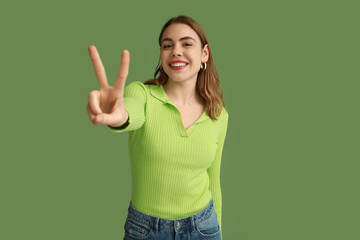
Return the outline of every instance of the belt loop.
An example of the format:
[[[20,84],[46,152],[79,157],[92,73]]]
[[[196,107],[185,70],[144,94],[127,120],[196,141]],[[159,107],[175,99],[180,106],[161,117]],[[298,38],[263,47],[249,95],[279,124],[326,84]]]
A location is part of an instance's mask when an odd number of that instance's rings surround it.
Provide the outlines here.
[[[191,222],[191,226],[192,232],[195,232],[195,227],[194,218],[192,215],[190,218]]]
[[[159,225],[158,227],[159,223],[159,218],[155,218],[154,225],[154,233],[156,234],[158,231],[158,229]]]

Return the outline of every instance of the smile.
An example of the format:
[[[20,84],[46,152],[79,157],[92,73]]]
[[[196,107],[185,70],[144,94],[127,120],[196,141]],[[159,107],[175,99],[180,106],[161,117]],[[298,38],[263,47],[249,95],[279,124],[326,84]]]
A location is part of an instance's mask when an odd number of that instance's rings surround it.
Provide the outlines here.
[[[173,63],[175,64],[171,64],[171,66],[176,67],[182,66],[186,66],[188,64],[184,63]]]
[[[188,63],[181,61],[172,61],[174,62],[170,62],[170,64],[169,64],[172,69],[175,70],[180,70],[186,68],[186,67],[188,64]]]

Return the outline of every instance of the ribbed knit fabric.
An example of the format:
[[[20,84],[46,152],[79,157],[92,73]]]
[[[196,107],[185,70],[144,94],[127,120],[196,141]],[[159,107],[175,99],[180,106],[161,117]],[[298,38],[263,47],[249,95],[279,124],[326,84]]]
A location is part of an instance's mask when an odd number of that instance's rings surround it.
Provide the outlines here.
[[[167,96],[162,86],[148,85],[135,81],[126,86],[124,92],[124,105],[129,114],[128,124],[123,124],[124,127],[114,128],[109,126],[112,131],[119,132],[129,131],[129,150],[132,178],[132,192],[131,201],[133,206],[141,212],[160,218],[175,219],[188,217],[204,209],[212,197],[221,229],[222,207],[222,198],[220,184],[220,173],[221,159],[228,123],[228,114],[224,107],[218,119],[214,120],[207,116],[205,109],[197,121],[186,130],[183,124],[180,112]]]

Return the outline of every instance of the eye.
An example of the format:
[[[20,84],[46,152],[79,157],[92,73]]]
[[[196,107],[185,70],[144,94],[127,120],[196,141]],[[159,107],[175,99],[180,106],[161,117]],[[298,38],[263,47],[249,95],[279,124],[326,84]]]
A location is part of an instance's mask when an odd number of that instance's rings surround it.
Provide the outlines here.
[[[172,46],[169,44],[165,44],[161,47],[164,49],[170,48]]]
[[[192,44],[190,43],[185,43],[184,46],[192,46]]]

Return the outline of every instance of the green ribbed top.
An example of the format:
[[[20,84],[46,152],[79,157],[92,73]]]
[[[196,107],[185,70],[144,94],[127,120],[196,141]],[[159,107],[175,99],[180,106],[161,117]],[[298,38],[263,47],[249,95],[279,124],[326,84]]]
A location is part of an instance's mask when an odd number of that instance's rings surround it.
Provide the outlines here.
[[[204,209],[212,197],[221,229],[222,205],[222,199],[220,183],[220,173],[221,159],[228,123],[228,114],[224,107],[217,121],[206,115],[206,108],[197,121],[186,130],[183,124],[180,112],[167,96],[162,86],[148,85],[135,81],[126,86],[124,92],[124,105],[129,114],[128,124],[123,124],[124,127],[114,128],[109,126],[112,131],[119,132],[128,131],[129,150],[132,178],[132,192],[131,201],[133,206],[140,211],[153,216],[168,219],[175,219],[188,217]]]

